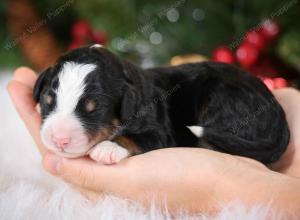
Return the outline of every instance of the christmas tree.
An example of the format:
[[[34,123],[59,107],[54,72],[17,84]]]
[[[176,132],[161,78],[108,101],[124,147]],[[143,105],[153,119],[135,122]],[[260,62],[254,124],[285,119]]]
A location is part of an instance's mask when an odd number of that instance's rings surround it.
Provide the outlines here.
[[[300,9],[299,2],[295,0],[286,1],[274,0],[267,0],[263,1],[257,0],[248,1],[242,0],[225,0],[221,1],[201,0],[172,0],[164,1],[124,0],[120,1],[112,0],[68,1],[54,0],[8,0],[0,3],[1,28],[0,37],[4,45],[1,49],[0,56],[1,67],[10,66],[15,67],[29,60],[33,67],[38,66],[33,62],[34,56],[30,58],[30,48],[24,49],[24,40],[15,41],[18,36],[14,31],[25,19],[16,21],[17,15],[13,7],[15,3],[31,5],[36,17],[32,24],[25,24],[24,27],[36,28],[35,32],[43,31],[55,39],[55,42],[50,41],[56,49],[52,51],[55,57],[62,51],[79,46],[86,43],[100,42],[105,43],[107,47],[122,56],[136,63],[145,67],[168,64],[174,55],[191,54],[197,54],[210,58],[216,56],[216,51],[225,54],[225,59],[247,68],[253,59],[261,61],[264,56],[264,68],[261,69],[262,63],[254,72],[265,71],[268,64],[272,70],[278,67],[272,65],[278,61],[292,68],[292,78],[296,76],[295,70],[300,70],[300,24],[298,20]],[[267,27],[274,35],[272,39],[258,39],[257,34],[266,23],[272,26]],[[252,48],[244,44],[245,38],[259,48],[265,47],[261,55],[253,52]],[[29,10],[22,13],[32,18],[33,12]],[[36,38],[34,47],[38,47],[40,39]],[[245,56],[246,51],[246,60],[237,55],[241,54]],[[233,59],[228,52],[228,49],[234,54]],[[30,33],[27,38],[33,38]]]

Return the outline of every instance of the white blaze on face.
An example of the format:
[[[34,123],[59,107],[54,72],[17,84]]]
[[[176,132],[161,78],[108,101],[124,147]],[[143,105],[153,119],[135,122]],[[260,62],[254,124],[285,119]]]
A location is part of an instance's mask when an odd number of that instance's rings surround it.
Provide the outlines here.
[[[76,107],[85,89],[85,80],[88,74],[96,69],[96,65],[92,64],[80,64],[73,62],[68,62],[63,65],[61,72],[58,75],[59,84],[56,93],[56,107],[45,120],[41,132],[41,137],[43,142],[50,150],[54,150],[55,152],[59,152],[65,156],[80,156],[85,154],[90,147],[89,139],[85,133],[84,129],[80,120],[76,117],[75,112]]]
[[[57,91],[57,112],[63,113],[64,112],[72,113],[75,109],[79,100],[85,89],[85,85],[84,81],[87,75],[97,67],[93,64],[77,64],[73,62],[69,62],[64,65],[60,74],[59,75],[59,85]]]

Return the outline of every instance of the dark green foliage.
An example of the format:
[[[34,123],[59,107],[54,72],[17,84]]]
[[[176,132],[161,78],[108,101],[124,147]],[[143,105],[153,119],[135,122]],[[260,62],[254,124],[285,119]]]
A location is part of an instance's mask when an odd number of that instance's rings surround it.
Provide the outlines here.
[[[196,53],[210,56],[213,49],[221,45],[229,45],[243,37],[246,31],[257,26],[264,20],[268,18],[273,18],[281,25],[283,33],[275,51],[281,58],[295,65],[295,60],[300,57],[300,49],[294,45],[299,45],[300,26],[299,17],[300,12],[299,1],[291,0],[284,1],[280,0],[220,0],[216,1],[208,0],[153,0],[149,1],[143,0],[91,0],[87,1],[75,0],[69,0],[69,6],[57,16],[49,21],[50,27],[61,44],[66,46],[70,39],[70,26],[73,21],[80,18],[90,21],[94,29],[105,30],[109,36],[108,46],[113,50],[123,56],[128,57],[138,63],[143,63],[147,60],[155,64],[166,64],[172,56],[179,54]],[[60,0],[32,0],[43,17],[67,2]],[[162,36],[162,42],[154,46],[148,39],[153,32],[159,32]],[[175,7],[180,16],[176,22],[169,22],[166,13]],[[0,2],[0,26],[5,28],[5,1]],[[1,66],[10,65],[19,65],[19,61],[13,59],[8,62],[0,62]],[[6,29],[1,28],[0,33],[1,41],[9,36]],[[7,54],[1,47],[0,60]],[[11,50],[11,57],[17,57],[17,50]],[[143,48],[148,48],[144,53],[137,49],[141,44]],[[116,46],[121,41],[123,48]],[[193,11],[196,16],[198,21],[193,18]]]

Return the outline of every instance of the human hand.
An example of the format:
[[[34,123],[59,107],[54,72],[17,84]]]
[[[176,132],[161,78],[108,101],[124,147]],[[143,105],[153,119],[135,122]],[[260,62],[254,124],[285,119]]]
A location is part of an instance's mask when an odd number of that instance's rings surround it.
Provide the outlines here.
[[[260,163],[250,159],[238,157],[198,148],[171,148],[158,150],[128,158],[115,165],[107,166],[96,163],[88,158],[71,159],[61,158],[47,151],[40,140],[39,129],[41,122],[40,117],[35,108],[36,103],[32,102],[32,90],[36,77],[33,71],[27,68],[21,68],[16,70],[14,78],[8,85],[8,90],[17,109],[43,156],[43,163],[46,170],[72,184],[76,186],[88,196],[98,196],[103,192],[109,192],[119,196],[135,200],[149,205],[153,198],[159,203],[166,201],[168,207],[175,209],[181,207],[190,210],[211,212],[216,210],[221,202],[225,202],[236,199],[251,203],[256,200],[260,202],[270,199],[273,192],[269,187],[270,181],[275,179],[281,182],[286,181],[287,179],[269,170]],[[275,187],[274,191],[281,191]],[[267,190],[261,190],[264,186]]]
[[[285,112],[289,127],[291,136],[290,137],[290,141],[287,150],[278,162],[277,162],[272,165],[272,169],[290,175],[300,177],[300,92],[294,89],[290,88],[284,88],[286,89],[274,90],[273,92],[276,98],[283,108]]]

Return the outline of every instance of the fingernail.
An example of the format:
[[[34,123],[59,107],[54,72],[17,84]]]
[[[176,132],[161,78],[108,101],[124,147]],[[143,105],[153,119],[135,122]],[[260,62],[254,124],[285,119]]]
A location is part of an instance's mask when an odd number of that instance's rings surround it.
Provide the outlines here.
[[[59,174],[60,167],[61,161],[62,159],[56,155],[52,154],[47,154],[44,159],[44,165],[46,169],[47,170],[53,174]]]

